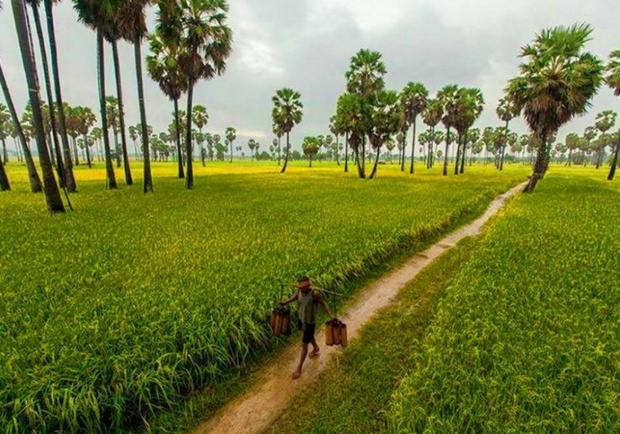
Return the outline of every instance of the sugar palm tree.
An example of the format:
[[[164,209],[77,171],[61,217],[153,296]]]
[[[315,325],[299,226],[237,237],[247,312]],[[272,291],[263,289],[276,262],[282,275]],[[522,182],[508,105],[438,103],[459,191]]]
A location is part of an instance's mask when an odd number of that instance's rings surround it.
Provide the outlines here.
[[[480,89],[474,88],[463,88],[458,90],[457,112],[454,125],[458,133],[457,146],[456,161],[454,174],[464,173],[465,155],[467,142],[466,140],[468,131],[480,116],[484,107],[484,99]]]
[[[106,97],[105,74],[104,36],[108,28],[116,19],[114,12],[117,9],[119,0],[104,0],[96,4],[90,0],[73,0],[74,8],[78,14],[79,20],[89,27],[96,31],[97,45],[97,61],[98,77],[99,99],[99,107],[101,119],[101,128],[104,147],[104,151],[106,167],[106,185],[108,189],[118,189],[111,157],[110,144],[108,132],[108,124],[105,97]]]
[[[36,78],[36,70],[33,61],[33,54],[30,47],[25,10],[25,6],[22,0],[12,0],[12,6],[23,65],[28,87],[30,104],[32,109],[37,142],[37,146],[39,153],[39,159],[43,175],[43,189],[45,194],[48,210],[53,213],[66,212],[54,174],[50,157],[47,149],[43,124],[43,117],[39,95],[38,82]]]
[[[134,57],[138,95],[142,141],[143,159],[143,193],[153,192],[153,182],[150,161],[149,134],[146,113],[143,78],[142,67],[142,39],[147,36],[146,14],[145,10],[147,6],[151,4],[153,0],[127,0],[119,3],[116,13],[117,24],[122,38],[132,44],[134,48]],[[125,155],[126,161],[125,170],[126,176],[131,177],[128,160],[125,149]]]
[[[457,85],[451,84],[443,87],[437,94],[437,99],[442,102],[443,110],[443,116],[441,120],[446,129],[445,142],[445,147],[443,171],[443,177],[448,175],[447,167],[448,169],[448,153],[450,141],[450,129],[455,126],[456,118],[459,112],[458,99],[459,101],[459,89]]]
[[[114,142],[117,165],[117,169],[121,167],[121,156],[122,154],[120,149],[118,140],[119,126],[119,116],[118,99],[113,96],[108,96],[105,98],[106,102],[106,113],[108,122],[108,126],[112,131]]]
[[[416,125],[417,117],[424,112],[428,103],[428,91],[424,85],[420,83],[414,83],[410,82],[405,87],[400,95],[404,118],[403,126],[406,130],[413,125],[413,131],[411,157],[411,161],[409,173],[414,174],[415,147],[416,137]],[[404,171],[404,146],[403,148],[403,156],[401,164],[401,171]]]
[[[508,96],[514,103],[516,110],[522,112],[530,130],[540,138],[541,143],[537,155],[532,175],[524,191],[529,192],[533,191],[539,179],[543,177],[548,167],[550,144],[549,137],[575,116],[586,112],[602,81],[603,64],[596,56],[584,51],[585,44],[589,41],[592,30],[588,24],[577,24],[570,27],[558,27],[543,30],[531,44],[522,49],[521,56],[527,59],[520,67],[520,75],[510,81],[506,90]]]
[[[72,165],[69,160],[66,165],[63,161],[63,153],[70,158],[70,152],[65,130],[61,139],[59,140],[58,128],[59,124],[56,120],[57,111],[59,107],[54,103],[53,92],[51,81],[47,51],[40,13],[41,0],[25,0],[26,4],[30,5],[33,14],[38,43],[41,57],[42,67],[46,93],[48,104],[48,110],[46,114],[49,116],[51,129],[50,133],[53,145],[51,156],[53,165],[56,159],[56,168],[61,186],[65,186],[71,192],[76,191],[76,186],[72,171]]]
[[[294,126],[300,123],[303,116],[301,98],[300,93],[288,88],[284,88],[277,91],[275,96],[272,99],[274,106],[272,110],[272,118],[274,125],[277,125],[286,135],[286,140],[285,161],[280,173],[285,173],[287,166],[290,152],[290,132]]]
[[[431,130],[431,136],[434,140],[429,141],[427,169],[433,167],[434,161],[433,145],[436,137],[435,130],[436,127],[443,117],[444,111],[442,101],[436,98],[428,100],[426,109],[422,112],[422,118],[425,124],[429,126]]]
[[[248,144],[248,148],[250,149],[251,153],[251,161],[255,160],[254,159],[256,149],[257,151],[258,146],[258,142],[254,139],[249,139]]]
[[[310,169],[312,166],[312,162],[314,157],[318,154],[320,147],[317,137],[313,136],[308,136],[303,139],[302,145],[302,150],[304,154],[308,159]]]
[[[78,106],[74,108],[78,122],[77,125],[77,129],[79,133],[83,136],[84,145],[86,153],[87,164],[90,169],[92,165],[89,148],[89,140],[88,135],[91,130],[96,122],[96,117],[92,110],[88,107],[82,106]]]
[[[616,50],[611,53],[609,62],[605,68],[605,82],[613,91],[615,96],[620,96],[620,50]],[[617,141],[615,145],[615,149],[610,170],[607,179],[611,181],[614,179],[615,174],[618,163],[618,157],[620,149],[620,143]],[[618,134],[620,135],[620,130]]]
[[[605,133],[615,126],[617,115],[614,111],[610,110],[606,110],[596,115],[595,127],[601,134],[601,136],[597,147],[596,166],[597,170],[601,164],[602,155],[604,150],[607,145],[611,144],[611,138]]]
[[[226,140],[230,150],[230,161],[232,164],[233,156],[233,143],[236,138],[236,129],[233,127],[227,127],[225,134]]]
[[[361,157],[361,165],[358,161],[358,174],[361,178],[365,178],[365,146],[366,138],[370,135],[372,111],[372,108],[377,98],[378,92],[382,90],[385,84],[383,77],[387,73],[385,65],[381,60],[382,56],[378,51],[373,51],[366,49],[362,49],[352,57],[349,69],[345,75],[347,82],[347,92],[359,96],[359,103],[358,108],[362,135],[361,136],[357,146],[362,148],[357,153]]]
[[[178,38],[169,37],[165,39],[160,27],[158,26],[154,34],[149,35],[149,39],[151,55],[147,56],[147,70],[152,79],[157,82],[162,91],[174,104],[174,135],[177,153],[178,178],[185,179],[181,146],[181,129],[179,123],[179,108],[178,104],[181,96],[187,89],[187,82],[184,77],[180,67],[180,50],[182,49]]]
[[[337,102],[336,113],[336,122],[340,131],[345,134],[345,160],[344,171],[348,173],[348,166],[349,144],[355,155],[355,160],[358,170],[358,176],[363,177],[362,167],[359,163],[359,149],[362,142],[362,136],[365,134],[361,108],[362,104],[360,96],[352,93],[344,93],[339,98]]]
[[[206,106],[200,105],[195,105],[193,108],[193,112],[192,114],[193,118],[192,120],[198,129],[202,136],[202,130],[208,122],[209,117]],[[200,143],[201,160],[204,168],[206,166],[205,161],[205,154],[204,149],[201,141]]]
[[[370,140],[371,146],[376,150],[376,156],[373,168],[368,179],[373,179],[376,175],[381,148],[388,140],[402,128],[403,115],[403,111],[398,93],[394,91],[381,90],[377,96],[377,100],[373,108],[372,127],[370,135]]]
[[[75,191],[77,188],[73,171],[73,163],[71,157],[68,140],[66,121],[65,106],[62,95],[56,39],[53,12],[53,6],[62,0],[43,0],[45,9],[52,68],[52,74],[58,112],[58,128],[60,135],[63,150],[64,170],[67,180],[67,187],[69,191]]]
[[[505,122],[505,131],[506,137],[509,133],[509,124],[512,119],[519,116],[520,114],[511,100],[505,97],[499,100],[499,104],[496,110],[497,115],[501,120]],[[505,150],[506,146],[502,148],[499,167],[499,171],[503,170],[503,166]],[[506,139],[504,142],[506,143]]]
[[[224,0],[161,0],[160,5],[160,24],[166,34],[172,35],[180,40],[183,47],[180,58],[181,68],[188,84],[186,144],[188,157],[187,166],[186,188],[191,189],[194,183],[191,154],[192,150],[192,124],[193,94],[196,83],[201,79],[211,79],[216,76],[223,74],[226,68],[226,60],[232,51],[232,31],[226,24],[228,8],[228,3]]]

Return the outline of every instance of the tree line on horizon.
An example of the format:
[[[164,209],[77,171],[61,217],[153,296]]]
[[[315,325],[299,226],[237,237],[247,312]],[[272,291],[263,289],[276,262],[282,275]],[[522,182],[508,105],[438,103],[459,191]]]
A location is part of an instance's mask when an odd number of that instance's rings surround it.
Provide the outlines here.
[[[134,157],[144,160],[144,193],[154,191],[149,160],[174,158],[178,163],[178,178],[184,178],[186,189],[194,185],[193,164],[194,147],[199,147],[202,164],[215,155],[220,160],[225,152],[232,161],[236,129],[227,127],[224,144],[218,134],[202,133],[209,117],[203,105],[194,106],[193,92],[197,83],[223,74],[232,48],[232,32],[226,23],[229,6],[225,0],[72,0],[79,21],[96,32],[100,127],[94,127],[97,117],[89,107],[69,105],[63,101],[54,26],[53,7],[61,0],[11,0],[12,7],[29,95],[29,104],[20,120],[17,114],[0,64],[0,79],[7,106],[0,106],[0,135],[4,147],[0,167],[0,189],[9,191],[10,185],[3,166],[7,159],[5,139],[10,135],[18,142],[18,158],[26,162],[32,192],[45,192],[48,209],[52,212],[65,212],[60,189],[67,193],[78,191],[72,166],[79,163],[78,148],[85,152],[87,165],[91,163],[90,147],[97,143],[98,155],[106,164],[107,189],[118,188],[112,160],[124,170],[126,185],[133,185],[126,132],[134,143]],[[507,147],[514,153],[526,148],[536,154],[532,175],[525,191],[533,191],[538,180],[544,176],[552,153],[563,154],[568,150],[567,164],[571,164],[575,155],[595,154],[596,166],[600,167],[606,148],[611,148],[613,155],[608,179],[613,179],[618,159],[618,134],[608,133],[615,124],[616,114],[610,110],[601,113],[583,135],[569,134],[564,144],[554,143],[559,128],[575,116],[585,113],[603,80],[620,97],[620,50],[612,51],[608,65],[584,49],[593,31],[587,23],[542,30],[531,44],[521,49],[520,75],[509,81],[496,112],[506,126],[481,130],[473,127],[484,107],[484,98],[480,89],[446,85],[432,99],[423,83],[410,82],[400,91],[386,89],[384,79],[387,71],[379,52],[363,49],[353,56],[345,78],[345,91],[338,99],[335,113],[330,119],[329,130],[333,135],[306,136],[301,147],[310,164],[323,148],[340,164],[341,136],[344,143],[344,171],[349,171],[349,151],[360,178],[375,179],[382,150],[398,148],[401,171],[405,172],[407,136],[411,135],[408,173],[413,174],[417,139],[424,152],[427,167],[433,167],[436,158],[443,158],[443,175],[447,177],[450,145],[455,144],[454,174],[464,174],[466,155],[485,149],[497,156],[496,166],[502,170]],[[272,127],[275,138],[269,148],[272,157],[285,160],[280,172],[285,173],[291,152],[290,130],[302,121],[303,109],[300,93],[283,87],[273,96]],[[143,87],[141,46],[144,39],[148,40],[151,53],[146,59],[147,72],[173,104],[173,120],[167,131],[154,135],[147,121]],[[140,116],[140,123],[126,129],[117,42],[123,40],[133,45]],[[116,87],[116,96],[106,94],[104,45],[111,44]],[[41,67],[47,103],[41,101],[29,11],[32,15],[42,62]],[[518,138],[509,128],[510,120],[522,115],[531,132]],[[149,34],[144,13],[152,5],[157,5],[157,24]],[[40,10],[41,2],[44,6],[51,66],[50,72]],[[31,140],[35,140],[43,181],[39,177],[29,146]],[[259,143],[252,138],[248,144],[252,158],[258,155]],[[179,110],[179,101],[184,94],[188,103],[185,111]],[[419,118],[429,129],[419,134],[417,130]],[[374,161],[368,175],[366,167],[372,153]],[[110,142],[110,129],[114,139],[114,148]],[[286,136],[283,150],[281,139]]]

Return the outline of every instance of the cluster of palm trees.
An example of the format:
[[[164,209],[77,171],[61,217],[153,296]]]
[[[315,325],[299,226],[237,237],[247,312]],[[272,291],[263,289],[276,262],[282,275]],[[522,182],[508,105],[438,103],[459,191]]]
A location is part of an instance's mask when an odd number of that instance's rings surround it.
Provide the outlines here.
[[[187,91],[186,154],[192,155],[193,88],[202,79],[209,79],[224,72],[232,43],[232,32],[226,24],[228,3],[224,0],[73,0],[80,21],[96,31],[100,114],[107,183],[109,189],[117,188],[108,133],[109,114],[115,117],[112,121],[115,136],[120,135],[121,144],[117,153],[117,163],[124,161],[125,181],[130,186],[133,182],[128,162],[127,137],[118,51],[118,41],[123,40],[133,44],[140,116],[140,132],[144,165],[144,192],[153,192],[153,185],[150,166],[149,135],[145,104],[142,68],[142,40],[148,36],[153,55],[147,59],[150,75],[175,103],[175,113],[178,113],[178,99]],[[0,64],[0,82],[28,166],[32,191],[44,189],[50,212],[65,212],[54,172],[56,168],[60,184],[69,192],[77,190],[73,170],[73,160],[77,154],[71,155],[66,106],[62,98],[57,50],[54,29],[53,6],[60,0],[43,0],[47,27],[47,36],[52,69],[50,73],[47,57],[48,51],[40,15],[41,0],[11,0],[25,74],[28,85],[32,116],[33,136],[37,144],[43,180],[41,184],[10,96],[9,89]],[[47,102],[50,131],[49,136],[52,153],[48,151],[42,104],[39,94],[39,83],[32,42],[27,5],[33,16],[41,58]],[[113,102],[107,96],[105,86],[105,73],[104,42],[111,43],[116,83],[116,95]],[[145,15],[146,8],[156,3],[159,10],[157,27],[153,35],[148,34]],[[186,188],[193,188],[192,158],[187,158]],[[181,130],[177,119],[176,132],[177,152],[181,156],[179,134]],[[3,186],[10,188],[3,167],[0,173]],[[179,174],[182,178],[182,162],[179,158]],[[110,113],[110,105],[117,109]]]

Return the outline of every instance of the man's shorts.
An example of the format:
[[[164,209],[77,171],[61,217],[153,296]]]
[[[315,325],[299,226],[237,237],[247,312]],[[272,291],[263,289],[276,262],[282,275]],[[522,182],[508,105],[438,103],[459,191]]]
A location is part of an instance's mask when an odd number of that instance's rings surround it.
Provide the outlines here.
[[[303,324],[301,320],[298,320],[298,323],[299,329],[303,331],[302,342],[303,343],[307,344],[311,343],[314,338],[316,326],[316,324],[310,324],[304,323]]]

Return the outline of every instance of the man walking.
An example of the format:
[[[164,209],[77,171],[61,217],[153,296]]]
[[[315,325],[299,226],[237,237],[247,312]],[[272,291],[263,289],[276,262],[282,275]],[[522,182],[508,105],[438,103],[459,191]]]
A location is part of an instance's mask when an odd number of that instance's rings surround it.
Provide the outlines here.
[[[302,341],[302,348],[299,363],[292,375],[293,380],[299,378],[302,370],[303,364],[308,354],[308,345],[311,344],[313,349],[309,356],[311,358],[318,357],[320,349],[315,339],[316,317],[319,304],[331,318],[335,318],[329,307],[322,297],[320,293],[312,288],[310,279],[305,276],[297,280],[295,287],[299,290],[286,301],[280,301],[280,305],[285,305],[294,301],[298,301],[299,324],[300,328],[303,332]]]

